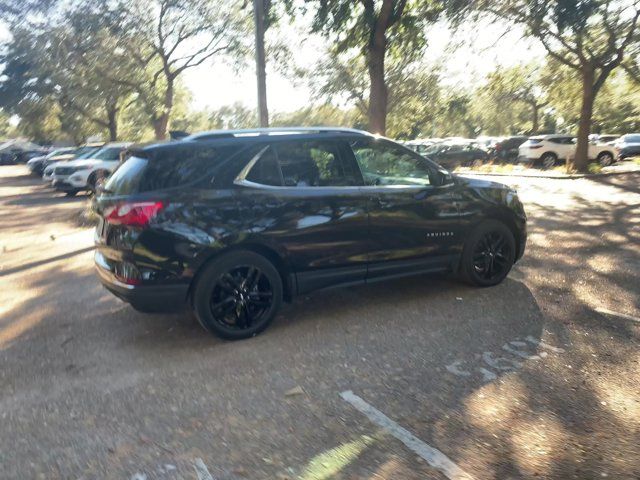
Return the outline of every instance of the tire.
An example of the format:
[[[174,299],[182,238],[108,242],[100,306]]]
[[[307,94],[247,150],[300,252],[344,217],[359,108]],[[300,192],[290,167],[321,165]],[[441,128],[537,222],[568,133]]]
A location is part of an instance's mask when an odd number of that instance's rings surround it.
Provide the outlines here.
[[[555,153],[551,152],[548,152],[543,154],[540,158],[540,164],[544,169],[548,169],[552,168],[556,165],[558,161],[558,157]]]
[[[606,151],[600,153],[597,158],[599,164],[603,167],[609,166],[613,164],[615,159],[614,158],[613,154],[610,152]]]
[[[516,246],[514,237],[510,229],[504,224],[495,220],[488,220],[481,223],[472,233],[465,243],[460,264],[460,274],[466,282],[476,286],[484,287],[496,285],[503,281],[510,271],[514,263]]]
[[[196,281],[192,299],[194,312],[201,325],[211,333],[228,340],[237,340],[255,336],[267,328],[279,310],[282,303],[283,289],[282,280],[279,273],[272,263],[262,256],[251,251],[239,250],[224,254],[208,265]]]

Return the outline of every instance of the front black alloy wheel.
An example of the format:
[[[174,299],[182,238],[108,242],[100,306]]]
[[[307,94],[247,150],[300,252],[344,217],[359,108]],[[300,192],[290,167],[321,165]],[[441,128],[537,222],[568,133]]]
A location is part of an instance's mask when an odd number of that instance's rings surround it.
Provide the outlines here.
[[[515,242],[512,232],[503,224],[497,221],[491,220],[482,223],[472,234],[465,245],[461,262],[461,272],[463,276],[469,283],[479,286],[490,286],[498,284],[507,276],[513,265],[515,257]]]
[[[193,304],[198,320],[210,332],[227,339],[239,339],[253,336],[265,329],[276,314],[282,302],[282,283],[279,273],[267,259],[253,252],[245,251],[235,251],[222,256],[209,265],[197,282],[194,293]]]

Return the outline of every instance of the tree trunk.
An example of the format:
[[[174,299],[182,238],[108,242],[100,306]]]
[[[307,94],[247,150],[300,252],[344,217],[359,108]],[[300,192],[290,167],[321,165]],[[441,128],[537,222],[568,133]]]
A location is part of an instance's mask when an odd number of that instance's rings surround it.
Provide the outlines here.
[[[162,113],[153,120],[154,131],[156,140],[162,140],[166,139],[170,123],[170,119],[173,106],[174,88],[173,79],[169,78],[167,81],[167,86],[165,92],[165,96]]]
[[[575,156],[573,160],[573,166],[577,171],[582,172],[587,171],[589,160],[588,155],[589,141],[588,137],[590,133],[594,103],[596,94],[596,89],[594,88],[595,72],[594,68],[587,66],[582,69],[582,100]]]
[[[531,134],[533,135],[537,134],[539,127],[539,112],[540,106],[536,104],[532,104],[532,127]]]
[[[169,116],[167,113],[163,113],[153,120],[153,125],[155,137],[156,140],[162,140],[166,139],[169,122]]]
[[[109,105],[107,107],[108,127],[109,133],[109,137],[112,142],[117,140],[118,132],[117,116],[118,110],[117,106]]]
[[[264,0],[254,0],[255,39],[256,55],[256,68],[257,84],[258,106],[258,114],[259,126],[265,128],[269,126],[269,119],[267,102],[266,81],[266,71],[265,48],[264,40],[265,30],[264,20],[265,16]]]
[[[386,135],[386,122],[388,98],[388,93],[385,78],[385,69],[386,39],[381,45],[377,43],[370,47],[368,57],[368,68],[370,80],[369,115],[369,131],[377,134]]]

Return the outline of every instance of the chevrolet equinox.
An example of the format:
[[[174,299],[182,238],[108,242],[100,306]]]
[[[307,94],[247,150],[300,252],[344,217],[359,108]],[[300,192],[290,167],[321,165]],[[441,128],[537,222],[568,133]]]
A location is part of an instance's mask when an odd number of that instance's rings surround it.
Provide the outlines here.
[[[95,264],[104,287],[140,311],[154,313],[190,307],[205,329],[229,340],[251,337],[268,327],[283,302],[298,294],[339,285],[351,285],[428,272],[452,272],[473,285],[484,287],[499,284],[524,252],[526,240],[526,215],[515,191],[501,184],[453,175],[426,158],[390,140],[356,130],[333,128],[295,128],[205,132],[176,141],[129,148],[126,158],[94,199],[94,208],[100,217],[96,232]]]

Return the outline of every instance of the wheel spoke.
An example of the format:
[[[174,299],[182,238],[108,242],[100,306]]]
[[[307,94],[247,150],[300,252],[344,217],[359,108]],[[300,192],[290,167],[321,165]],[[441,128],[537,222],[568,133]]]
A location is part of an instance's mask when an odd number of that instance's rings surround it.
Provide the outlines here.
[[[238,289],[242,286],[237,282],[236,278],[229,273],[226,273],[222,278],[226,283],[234,289]]]
[[[246,276],[241,284],[241,288],[244,289],[251,290],[257,280],[259,274],[260,274],[259,270],[252,266],[248,270]]]
[[[215,313],[220,310],[225,314],[232,310],[236,300],[232,297],[228,297],[223,300],[215,304],[212,304],[211,309],[212,313],[216,314]]]
[[[261,308],[266,308],[270,306],[270,302],[255,300],[250,299],[248,302],[250,305]]]
[[[241,312],[242,311],[244,318],[244,328],[246,328],[250,327],[253,321],[253,317],[247,304],[243,304]]]
[[[220,275],[212,292],[209,307],[214,320],[226,328],[237,330],[244,330],[252,328],[269,310],[273,304],[274,293],[271,289],[271,283],[268,278],[258,267],[251,265],[239,265]]]
[[[249,297],[250,299],[257,298],[272,298],[273,296],[272,292],[266,292],[254,291],[256,292],[251,292],[249,293]]]

